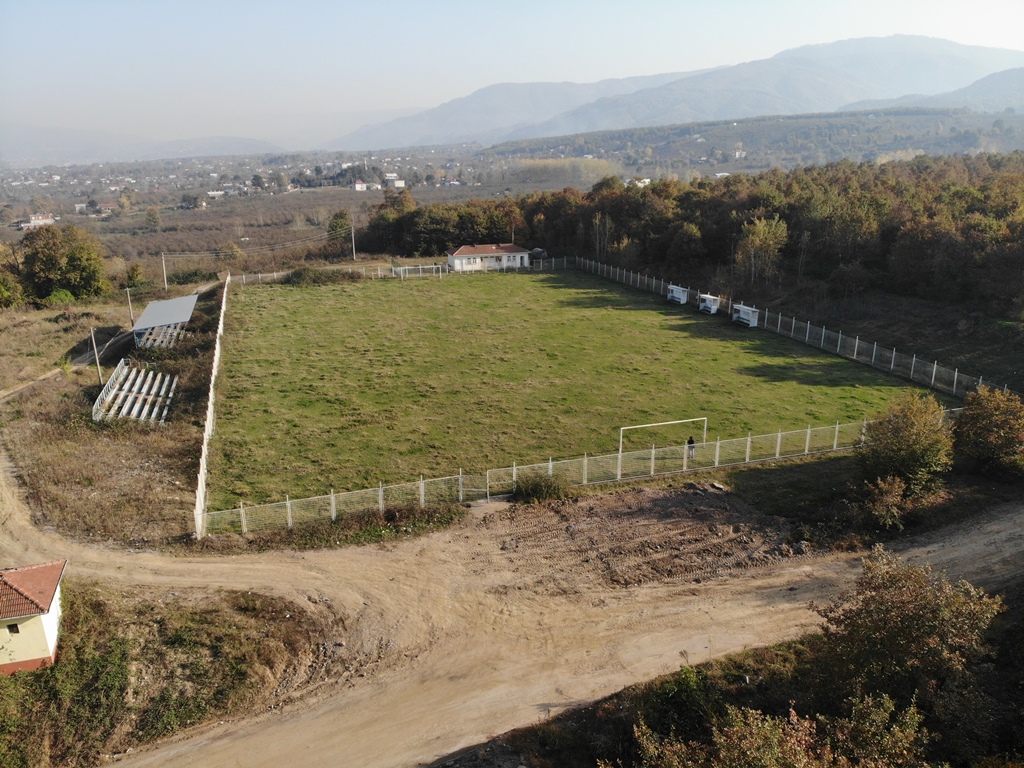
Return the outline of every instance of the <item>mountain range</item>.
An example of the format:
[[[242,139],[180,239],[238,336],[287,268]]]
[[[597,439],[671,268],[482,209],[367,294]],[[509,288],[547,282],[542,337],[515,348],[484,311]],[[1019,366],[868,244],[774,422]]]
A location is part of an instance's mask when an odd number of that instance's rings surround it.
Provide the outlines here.
[[[601,131],[773,115],[793,115],[900,106],[963,108],[988,112],[1024,109],[1024,51],[964,45],[935,38],[901,35],[879,38],[859,38],[786,50],[769,58],[714,69],[640,76],[589,83],[508,83],[489,86],[433,108],[352,129],[352,114],[343,122],[335,116],[307,116],[290,140],[272,137],[209,137],[170,142],[71,129],[47,129],[12,121],[0,123],[0,161],[16,167],[126,160],[269,153],[308,149],[362,151],[457,143],[491,145],[507,141]],[[317,146],[291,146],[292,142],[310,139],[312,126],[328,137],[334,124],[336,137]]]

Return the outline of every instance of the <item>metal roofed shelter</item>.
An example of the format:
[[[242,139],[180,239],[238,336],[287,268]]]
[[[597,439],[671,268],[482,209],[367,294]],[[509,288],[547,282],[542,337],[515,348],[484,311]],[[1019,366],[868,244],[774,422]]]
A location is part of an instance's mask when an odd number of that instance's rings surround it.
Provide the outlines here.
[[[133,327],[135,342],[137,348],[168,347],[173,346],[180,336],[193,313],[199,295],[194,294],[174,299],[150,302]]]
[[[719,309],[721,300],[719,296],[711,294],[699,294],[699,311],[712,315],[717,314]]]
[[[689,290],[690,289],[670,284],[667,296],[667,301],[676,302],[680,304],[686,304],[688,300]]]
[[[732,321],[744,324],[751,328],[758,328],[760,310],[740,304],[737,304],[732,306]]]

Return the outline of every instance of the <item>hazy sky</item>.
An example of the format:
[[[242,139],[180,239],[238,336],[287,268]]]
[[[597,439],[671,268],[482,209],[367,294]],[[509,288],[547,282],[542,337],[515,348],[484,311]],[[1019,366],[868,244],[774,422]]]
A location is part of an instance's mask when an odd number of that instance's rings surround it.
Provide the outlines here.
[[[0,5],[0,118],[38,125],[100,129],[168,139],[216,135],[265,136],[282,117],[434,106],[496,82],[583,81],[689,70],[765,58],[787,48],[857,37],[918,34],[972,44],[1024,50],[1024,0],[521,0],[499,3],[486,0],[275,0],[146,0],[90,2],[55,0],[4,0]]]

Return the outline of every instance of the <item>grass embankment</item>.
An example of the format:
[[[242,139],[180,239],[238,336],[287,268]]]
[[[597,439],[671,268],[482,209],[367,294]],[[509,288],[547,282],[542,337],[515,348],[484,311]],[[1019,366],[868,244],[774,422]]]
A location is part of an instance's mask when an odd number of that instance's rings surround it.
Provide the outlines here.
[[[106,376],[122,354],[130,353],[142,364],[151,363],[180,377],[167,422],[163,426],[145,425],[124,419],[93,423],[90,410],[100,390],[94,366],[83,366],[35,383],[0,403],[0,440],[17,467],[37,521],[76,537],[108,539],[135,544],[150,544],[178,536],[191,529],[191,518],[213,339],[220,305],[216,290],[201,297],[191,324],[191,335],[171,350],[134,351],[130,345],[104,360]],[[62,318],[61,314],[30,315],[39,347],[46,350],[48,318]],[[79,321],[64,330],[71,341],[89,338],[88,326]]]
[[[273,700],[275,688],[283,681],[302,676],[323,637],[315,622],[295,605],[253,593],[223,592],[180,598],[159,594],[115,592],[96,586],[65,581],[61,635],[56,664],[46,670],[0,678],[0,754],[5,768],[42,765],[88,766],[102,762],[105,757],[214,718],[244,711]]]
[[[466,276],[303,288],[264,286],[231,292],[210,487],[210,509],[312,495],[457,473],[461,466],[466,472],[617,450],[619,426],[708,416],[710,439],[852,421],[882,410],[902,381],[781,338],[755,332],[582,273],[570,271],[551,274]],[[683,443],[699,427],[686,425],[672,430],[628,432],[626,449]]]

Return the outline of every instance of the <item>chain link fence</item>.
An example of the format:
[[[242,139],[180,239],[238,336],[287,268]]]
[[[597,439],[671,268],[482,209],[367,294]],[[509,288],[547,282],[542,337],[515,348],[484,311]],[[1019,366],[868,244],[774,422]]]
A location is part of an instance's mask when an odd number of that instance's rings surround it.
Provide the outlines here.
[[[746,310],[745,323],[750,322],[751,310],[756,310],[751,325],[892,374],[934,390],[961,397],[983,384],[1009,392],[1009,387],[941,365],[936,361],[929,361],[914,354],[908,354],[832,330],[767,310],[758,310],[730,297],[715,295],[726,317],[732,317],[734,307],[742,307]],[[577,267],[585,271],[686,304],[702,296],[700,289],[683,288],[661,280],[584,258],[577,258]]]
[[[860,444],[866,421],[835,425],[696,444],[591,456],[489,470],[483,475],[463,474],[414,482],[302,499],[248,506],[240,504],[238,508],[204,513],[196,534],[234,533],[239,534],[288,528],[308,522],[358,518],[370,514],[383,515],[391,508],[426,508],[443,504],[467,502],[511,494],[522,479],[552,475],[570,487],[610,483],[732,466],[791,457],[847,450]]]

